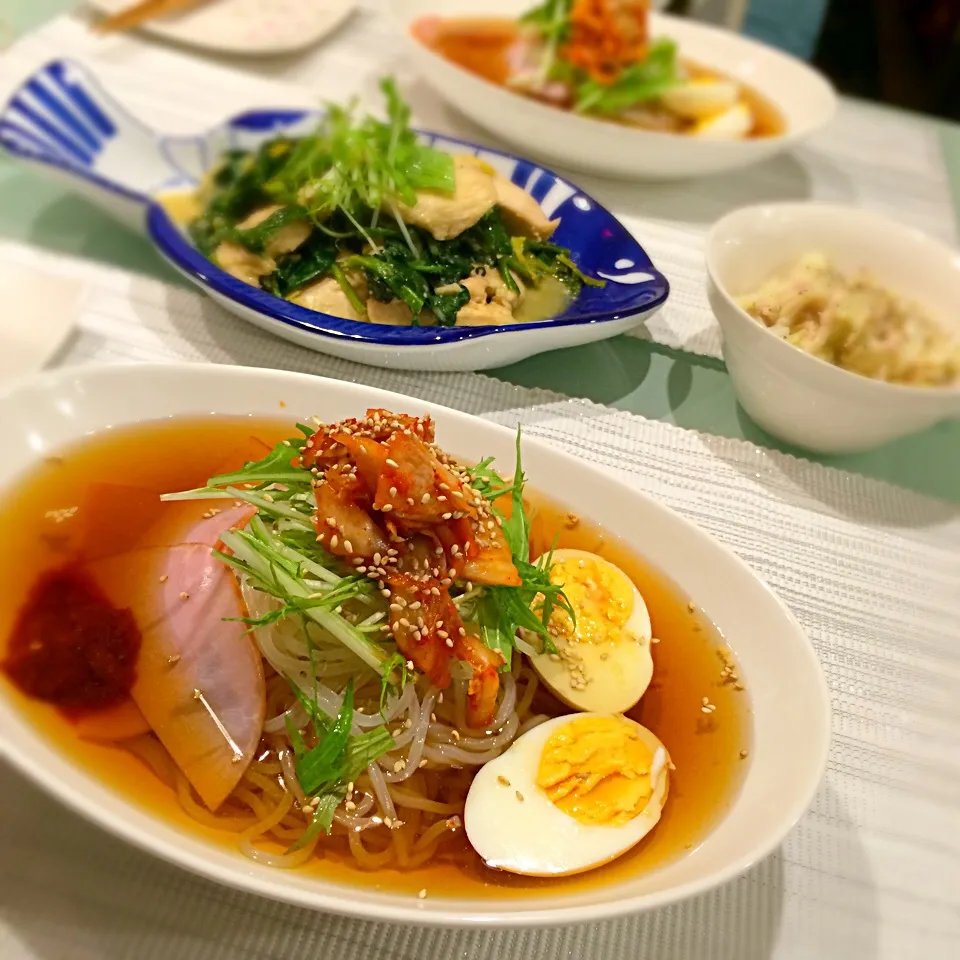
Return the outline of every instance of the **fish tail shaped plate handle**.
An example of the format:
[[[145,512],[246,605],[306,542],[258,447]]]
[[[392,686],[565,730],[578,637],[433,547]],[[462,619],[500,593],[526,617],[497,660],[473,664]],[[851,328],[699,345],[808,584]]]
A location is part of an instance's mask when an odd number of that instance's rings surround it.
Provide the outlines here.
[[[0,112],[0,144],[8,152],[56,177],[72,179],[72,186],[112,214],[139,229],[143,229],[145,208],[151,194],[176,177],[178,170],[165,151],[165,139],[136,118],[112,97],[82,65],[70,60],[52,60],[26,79],[14,92]]]

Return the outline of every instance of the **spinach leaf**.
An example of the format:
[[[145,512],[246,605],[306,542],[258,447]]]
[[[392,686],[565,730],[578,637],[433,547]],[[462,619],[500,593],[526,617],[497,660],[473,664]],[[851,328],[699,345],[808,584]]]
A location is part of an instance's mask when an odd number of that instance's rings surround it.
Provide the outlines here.
[[[234,239],[244,247],[252,252],[261,253],[268,242],[282,229],[291,223],[307,220],[309,216],[305,208],[299,205],[293,204],[279,208],[254,227],[235,231]]]
[[[338,253],[336,242],[321,231],[314,231],[310,238],[295,251],[281,258],[275,271],[261,280],[261,286],[278,297],[285,297],[309,283],[328,274],[336,261]]]
[[[459,310],[470,301],[470,294],[466,287],[460,284],[457,292],[446,294],[433,294],[426,297],[426,306],[436,315],[438,326],[455,326]]]
[[[358,268],[364,271],[372,295],[383,303],[395,298],[402,300],[411,310],[414,317],[419,316],[431,292],[428,284],[422,275],[409,263],[397,257],[391,257],[387,251],[374,255],[354,255],[345,262],[348,268]]]

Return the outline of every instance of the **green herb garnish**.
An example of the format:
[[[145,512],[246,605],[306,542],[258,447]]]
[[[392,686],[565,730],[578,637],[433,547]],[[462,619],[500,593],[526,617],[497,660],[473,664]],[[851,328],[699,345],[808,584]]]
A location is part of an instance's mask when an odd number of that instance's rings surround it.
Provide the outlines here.
[[[368,766],[396,745],[385,726],[357,736],[350,735],[353,718],[353,682],[351,678],[347,685],[338,715],[331,723],[317,706],[295,682],[289,682],[311,720],[317,743],[312,749],[307,749],[302,733],[288,722],[287,728],[295,754],[295,768],[299,784],[306,795],[318,801],[307,830],[290,850],[295,850],[307,845],[319,832],[330,833],[336,809],[346,796],[348,787]]]

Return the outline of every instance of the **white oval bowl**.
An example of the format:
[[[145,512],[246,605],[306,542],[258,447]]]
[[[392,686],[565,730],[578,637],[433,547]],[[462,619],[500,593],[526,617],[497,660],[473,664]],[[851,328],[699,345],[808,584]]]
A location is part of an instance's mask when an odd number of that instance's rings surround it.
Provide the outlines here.
[[[410,26],[424,15],[516,17],[536,4],[533,0],[390,0],[390,5],[413,65],[436,92],[464,115],[525,152],[563,166],[624,178],[665,180],[704,176],[748,166],[784,151],[827,124],[836,112],[837,97],[826,78],[798,59],[740,35],[685,18],[651,13],[651,35],[676,39],[681,57],[739,80],[777,106],[787,127],[781,136],[735,141],[709,140],[676,134],[651,132],[581,116],[551,107],[493,84],[450,62],[412,37]]]
[[[729,811],[699,846],[677,862],[635,879],[572,893],[547,890],[535,897],[516,897],[507,889],[491,898],[416,897],[325,881],[317,874],[271,869],[170,825],[118,795],[67,758],[32,726],[0,691],[0,754],[69,806],[111,832],[164,859],[220,883],[277,900],[370,919],[463,926],[565,924],[617,916],[673,903],[732,879],[772,852],[806,809],[823,774],[828,746],[830,713],[827,688],[813,648],[788,610],[739,558],[688,521],[627,484],[545,444],[530,439],[524,446],[524,465],[531,483],[634,544],[694,599],[717,626],[737,656],[752,701],[754,736],[743,788]],[[80,368],[47,373],[0,393],[0,428],[5,439],[0,481],[5,486],[41,458],[88,435],[121,425],[178,416],[216,414],[268,416],[294,419],[316,414],[333,421],[374,405],[435,416],[440,443],[468,458],[492,455],[508,467],[513,461],[515,432],[454,410],[359,385],[276,371],[209,365],[145,365]]]
[[[824,253],[846,274],[868,269],[889,289],[926,307],[932,315],[960,338],[960,253],[910,227],[868,211],[826,204],[785,203],[745,207],[722,218],[711,229],[706,244],[709,301],[723,332],[723,354],[739,402],[752,419],[771,434],[794,445],[822,453],[854,453],[874,448],[948,418],[960,416],[960,387],[919,387],[888,383],[855,374],[816,358],[778,337],[737,305],[736,298],[752,292],[773,273],[790,266],[811,250]]]

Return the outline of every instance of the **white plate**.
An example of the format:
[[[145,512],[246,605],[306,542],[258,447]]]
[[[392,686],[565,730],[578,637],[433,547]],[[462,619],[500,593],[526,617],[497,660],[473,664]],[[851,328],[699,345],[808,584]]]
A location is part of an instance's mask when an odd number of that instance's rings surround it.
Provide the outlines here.
[[[241,55],[274,55],[297,51],[316,44],[338,27],[356,7],[356,0],[208,0],[200,6],[182,13],[147,21],[140,29],[165,39],[222,53]],[[135,0],[86,0],[94,9],[106,15],[114,14],[132,5]]]
[[[781,111],[787,131],[781,136],[735,141],[706,140],[683,135],[650,132],[572,114],[509,91],[450,63],[410,36],[410,26],[424,15],[516,17],[536,4],[530,0],[388,0],[414,66],[445,100],[472,120],[528,154],[568,168],[581,169],[619,177],[665,180],[707,175],[747,166],[782,152],[825,125],[836,112],[836,96],[828,81],[806,64],[786,54],[732,32],[683,18],[651,13],[651,35],[675,39],[681,57],[734,78],[762,94]]]
[[[314,873],[271,869],[176,829],[122,798],[63,756],[0,694],[0,753],[66,804],[121,837],[158,856],[217,882],[279,900],[370,919],[464,926],[566,924],[616,916],[669,904],[730,880],[773,851],[809,805],[824,770],[828,746],[830,712],[826,684],[811,645],[788,610],[735,555],[685,519],[612,476],[538,441],[524,445],[524,466],[532,484],[632,543],[701,606],[736,654],[752,700],[754,736],[745,783],[732,807],[701,845],[675,863],[634,879],[569,894],[548,889],[540,896],[473,899],[411,896],[327,882]],[[144,365],[60,370],[32,379],[0,395],[0,432],[5,439],[0,484],[8,484],[18,473],[64,445],[113,426],[180,415],[219,413],[277,417],[281,400],[291,422],[315,414],[329,421],[354,415],[372,405],[436,417],[439,442],[474,461],[490,454],[507,467],[513,462],[515,432],[459,412],[360,385],[272,371],[204,365]]]
[[[3,313],[0,319],[0,380],[6,381],[41,369],[63,345],[75,326],[85,290],[84,284],[77,280],[57,275],[42,269],[0,262],[0,301],[3,305]]]

